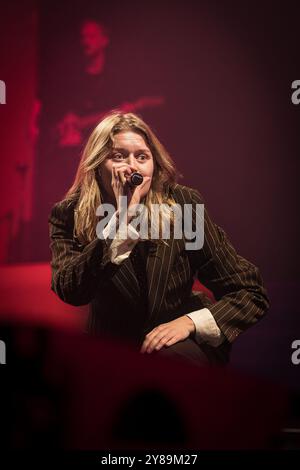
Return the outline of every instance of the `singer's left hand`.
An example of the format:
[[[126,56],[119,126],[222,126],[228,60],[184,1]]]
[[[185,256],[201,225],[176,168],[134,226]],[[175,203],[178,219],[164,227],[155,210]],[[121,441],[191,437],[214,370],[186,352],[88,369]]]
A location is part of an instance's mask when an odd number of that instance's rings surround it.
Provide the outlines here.
[[[160,325],[156,327],[150,332],[146,335],[142,346],[140,352],[145,354],[145,352],[150,353],[154,350],[160,350],[164,346],[170,346],[189,337],[192,332],[195,331],[195,326],[192,320],[188,316],[184,315],[174,320]]]

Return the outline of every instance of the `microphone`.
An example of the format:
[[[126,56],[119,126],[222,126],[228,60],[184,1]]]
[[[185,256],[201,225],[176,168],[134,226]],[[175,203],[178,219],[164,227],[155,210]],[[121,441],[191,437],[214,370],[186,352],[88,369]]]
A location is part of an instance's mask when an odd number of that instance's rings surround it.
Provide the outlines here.
[[[140,173],[136,172],[133,172],[130,176],[130,180],[131,185],[136,186],[140,185],[143,181],[143,177]]]

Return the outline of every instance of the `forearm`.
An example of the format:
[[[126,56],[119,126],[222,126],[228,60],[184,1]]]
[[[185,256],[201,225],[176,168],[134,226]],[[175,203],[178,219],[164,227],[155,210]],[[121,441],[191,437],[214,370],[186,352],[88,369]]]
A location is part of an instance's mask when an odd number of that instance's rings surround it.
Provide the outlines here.
[[[234,341],[238,336],[241,333],[258,322],[266,313],[269,307],[269,301],[265,289],[259,285],[254,285],[253,288],[246,288],[226,295],[214,304],[210,309],[212,314],[222,330],[224,334],[230,342]]]
[[[50,250],[52,254],[51,261],[51,268],[52,272],[51,285],[52,290],[65,302],[75,305],[83,305],[88,303],[92,300],[99,285],[111,276],[116,267],[111,264],[108,252],[108,248],[106,242],[97,237],[93,240],[84,246],[80,245],[78,240],[74,235],[74,224],[73,207],[70,208],[58,202],[52,209],[49,219]]]
[[[104,242],[98,239],[95,239],[85,247],[83,251],[79,254],[75,254],[61,260],[58,252],[53,256],[51,264],[52,268],[52,281],[51,286],[53,291],[65,302],[75,305],[84,305],[90,302],[94,295],[97,288],[104,277],[104,268],[109,260],[105,258],[105,252],[103,249]]]
[[[94,296],[96,291],[104,280],[108,280],[116,271],[119,265],[127,259],[139,238],[135,229],[128,224],[119,224],[118,212],[116,212],[103,230],[96,239],[89,243],[80,253],[72,251],[72,246],[74,242],[69,240],[68,245],[53,241],[51,245],[53,254],[52,261],[52,288],[62,300],[73,305],[83,305],[89,303]]]
[[[234,341],[239,334],[254,324],[265,315],[269,307],[269,300],[258,268],[248,260],[238,254],[222,228],[212,222],[205,207],[204,216],[204,231],[205,235],[203,249],[193,255],[194,265],[200,282],[213,292],[216,302],[209,309],[219,328],[230,342]],[[196,204],[204,202],[198,193],[194,192],[192,201]],[[196,209],[194,215],[196,219]]]

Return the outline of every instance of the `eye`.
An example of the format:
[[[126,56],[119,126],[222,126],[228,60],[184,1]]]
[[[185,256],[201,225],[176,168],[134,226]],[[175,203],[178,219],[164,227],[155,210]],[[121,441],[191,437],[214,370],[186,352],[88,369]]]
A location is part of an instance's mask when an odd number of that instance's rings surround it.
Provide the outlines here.
[[[113,159],[116,160],[121,160],[125,157],[120,153],[114,153],[112,156]]]
[[[146,160],[148,158],[147,155],[143,154],[139,154],[141,155],[138,155],[138,159],[142,161]]]

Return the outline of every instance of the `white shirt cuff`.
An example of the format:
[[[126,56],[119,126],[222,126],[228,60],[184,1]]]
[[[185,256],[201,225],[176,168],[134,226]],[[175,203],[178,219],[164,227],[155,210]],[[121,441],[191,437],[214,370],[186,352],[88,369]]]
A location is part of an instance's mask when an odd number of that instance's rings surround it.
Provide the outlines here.
[[[129,224],[121,224],[120,228],[118,225],[119,223],[118,217],[116,212],[112,217],[109,222],[103,230],[103,236],[109,248],[109,254],[111,262],[118,265],[128,258],[132,250],[140,238],[139,234],[134,227]]]
[[[196,332],[195,336],[195,340],[199,343],[205,342],[215,347],[219,346],[223,342],[225,337],[222,333],[215,320],[208,308],[204,308],[199,310],[185,314],[190,318],[191,318],[195,325]]]

